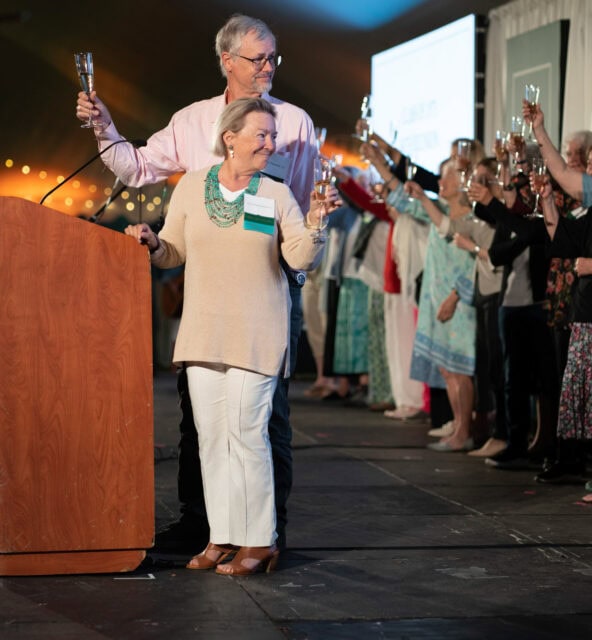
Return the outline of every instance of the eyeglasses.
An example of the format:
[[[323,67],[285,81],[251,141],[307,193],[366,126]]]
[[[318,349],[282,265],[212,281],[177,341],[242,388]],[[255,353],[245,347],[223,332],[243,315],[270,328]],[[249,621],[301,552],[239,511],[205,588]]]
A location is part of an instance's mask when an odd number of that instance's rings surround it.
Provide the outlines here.
[[[282,55],[272,55],[265,57],[250,58],[239,54],[233,54],[236,56],[246,60],[250,62],[254,65],[256,70],[259,71],[264,68],[266,63],[269,63],[274,69],[280,66],[282,59]]]

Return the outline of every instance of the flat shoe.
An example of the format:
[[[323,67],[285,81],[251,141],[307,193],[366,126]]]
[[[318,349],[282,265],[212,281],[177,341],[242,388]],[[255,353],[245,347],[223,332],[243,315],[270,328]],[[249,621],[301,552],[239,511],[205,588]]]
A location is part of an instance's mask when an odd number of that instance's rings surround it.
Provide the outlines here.
[[[304,396],[314,398],[322,398],[333,390],[331,387],[324,385],[313,385],[305,390],[303,394]]]
[[[416,408],[403,405],[395,409],[386,411],[384,413],[385,417],[393,419],[404,420],[408,420],[419,419],[424,417],[427,415],[420,408]]]
[[[446,437],[452,435],[454,432],[454,421],[449,421],[440,427],[432,429],[428,431],[428,435],[434,437]]]
[[[472,438],[468,438],[461,446],[460,448],[454,448],[447,442],[441,442],[431,443],[427,445],[428,449],[439,452],[462,452],[469,451],[474,447],[474,443]]]
[[[494,456],[504,450],[507,446],[507,442],[503,440],[493,438],[489,438],[485,444],[481,448],[473,450],[468,453],[468,456],[485,458]]]
[[[192,558],[186,566],[187,569],[198,570],[205,570],[212,569],[238,551],[236,546],[230,545],[217,545],[210,542],[202,552]]]
[[[394,409],[394,404],[387,402],[378,402],[376,403],[372,403],[368,405],[369,410],[373,412],[381,412],[390,411]]]

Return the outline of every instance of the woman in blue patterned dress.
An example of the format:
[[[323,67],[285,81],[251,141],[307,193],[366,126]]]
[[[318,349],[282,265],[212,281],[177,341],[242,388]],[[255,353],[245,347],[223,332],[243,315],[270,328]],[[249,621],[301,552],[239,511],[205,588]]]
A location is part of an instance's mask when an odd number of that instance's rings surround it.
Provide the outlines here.
[[[469,435],[473,401],[473,376],[475,368],[476,330],[476,311],[472,304],[473,298],[475,257],[450,242],[451,238],[440,234],[438,228],[446,215],[455,220],[472,215],[471,207],[464,192],[459,190],[460,184],[459,176],[452,162],[446,162],[439,180],[439,196],[443,201],[432,201],[416,182],[407,182],[405,189],[415,199],[410,209],[422,208],[429,216],[433,224],[429,236],[421,289],[418,320],[411,367],[411,377],[433,387],[446,388],[453,414],[453,434],[428,447],[438,451],[465,451],[472,448],[472,441]]]

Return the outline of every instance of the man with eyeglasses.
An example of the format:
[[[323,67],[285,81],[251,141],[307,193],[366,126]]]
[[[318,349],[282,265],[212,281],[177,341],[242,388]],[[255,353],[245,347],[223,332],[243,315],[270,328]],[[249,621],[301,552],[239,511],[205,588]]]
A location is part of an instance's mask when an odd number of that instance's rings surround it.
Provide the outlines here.
[[[104,162],[124,184],[135,187],[158,182],[176,173],[196,170],[222,161],[211,151],[214,123],[228,102],[244,97],[263,97],[275,107],[277,128],[276,152],[267,165],[265,173],[289,185],[304,214],[308,211],[310,193],[313,188],[313,163],[317,154],[313,122],[302,109],[269,95],[275,71],[281,62],[281,57],[277,55],[275,37],[266,24],[260,20],[238,14],[232,16],[216,35],[216,51],[222,74],[228,82],[223,95],[193,103],[175,113],[166,127],[149,138],[146,146],[137,149],[130,144],[117,144],[102,156]],[[181,519],[156,536],[156,548],[192,551],[202,549],[209,539],[199,460],[197,437],[187,387],[185,370],[179,372],[178,385],[183,413],[180,428],[178,491],[181,504]],[[288,379],[280,379],[274,398],[269,430],[273,456],[277,519],[278,546],[285,547],[286,505],[292,482],[291,426],[289,422]],[[94,129],[100,151],[122,137],[117,131],[107,108],[95,93],[91,94],[92,103],[82,91],[78,96],[76,116],[85,122],[90,114],[101,124]],[[286,269],[292,301],[290,336],[291,371],[295,365],[297,347],[302,321],[300,289],[304,282],[304,274]]]

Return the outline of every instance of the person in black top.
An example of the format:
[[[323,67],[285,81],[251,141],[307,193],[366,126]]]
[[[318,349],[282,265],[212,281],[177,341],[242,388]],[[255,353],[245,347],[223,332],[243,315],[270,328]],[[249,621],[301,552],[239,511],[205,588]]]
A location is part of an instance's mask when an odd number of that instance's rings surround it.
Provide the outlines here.
[[[575,271],[576,275],[575,292],[571,308],[571,332],[566,366],[563,377],[560,399],[557,433],[560,443],[560,456],[553,467],[546,474],[581,477],[585,474],[586,460],[584,443],[592,440],[592,217],[589,209],[587,214],[577,219],[570,219],[560,216],[553,197],[551,185],[548,180],[542,190],[541,197],[546,228],[554,255],[566,258],[575,258]]]
[[[500,200],[495,199],[488,187],[477,183],[472,183],[469,189],[469,197],[476,202],[475,215],[496,225],[496,232],[488,253],[492,265],[505,267],[500,297],[499,324],[504,364],[505,414],[508,431],[508,445],[505,450],[486,459],[486,464],[500,469],[529,467],[529,434],[532,421],[531,408],[531,396],[536,394],[539,405],[539,431],[553,434],[556,426],[559,385],[551,332],[547,324],[544,306],[547,273],[549,268],[548,241],[542,219],[531,220],[522,216],[531,210],[518,196],[513,199],[512,211]]]

